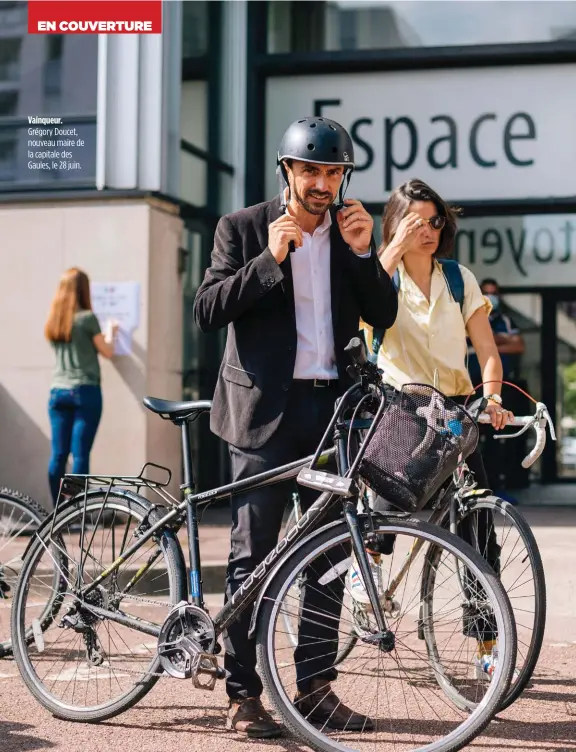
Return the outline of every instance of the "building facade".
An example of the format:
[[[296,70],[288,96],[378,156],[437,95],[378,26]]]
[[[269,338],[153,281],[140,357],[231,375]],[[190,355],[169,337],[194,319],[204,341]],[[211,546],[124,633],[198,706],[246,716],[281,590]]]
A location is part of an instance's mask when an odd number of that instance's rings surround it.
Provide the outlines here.
[[[358,165],[348,193],[364,202],[375,217],[376,235],[389,191],[410,177],[421,177],[462,210],[457,246],[458,258],[481,278],[496,277],[506,293],[507,308],[522,330],[526,344],[521,371],[531,393],[555,409],[560,441],[549,446],[531,477],[545,483],[571,480],[576,474],[575,429],[576,278],[576,103],[576,5],[566,2],[397,2],[390,0],[323,2],[195,1],[165,2],[163,37],[81,36],[27,36],[25,2],[0,2],[0,203],[2,311],[7,334],[0,364],[1,480],[46,501],[49,428],[46,408],[52,362],[50,349],[42,337],[43,322],[60,273],[70,265],[82,265],[95,282],[138,282],[140,287],[139,324],[133,335],[131,353],[103,365],[104,415],[93,453],[93,470],[136,474],[146,460],[179,467],[178,430],[145,411],[140,402],[146,394],[168,398],[210,398],[217,375],[225,334],[203,335],[194,327],[191,312],[194,296],[210,258],[214,228],[222,214],[272,197],[277,192],[275,148],[286,126],[297,117],[316,113],[339,121],[352,132]],[[83,140],[77,169],[33,171],[29,166],[29,116],[61,116]],[[227,479],[227,450],[210,434],[205,417],[193,428],[202,488]]]

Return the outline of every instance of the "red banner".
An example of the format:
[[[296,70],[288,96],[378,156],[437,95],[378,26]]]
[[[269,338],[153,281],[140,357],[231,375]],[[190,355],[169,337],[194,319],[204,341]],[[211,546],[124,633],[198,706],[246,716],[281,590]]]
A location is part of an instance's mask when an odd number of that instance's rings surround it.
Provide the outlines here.
[[[99,33],[116,34],[160,34],[162,30],[162,0],[28,0],[28,34],[95,34]]]

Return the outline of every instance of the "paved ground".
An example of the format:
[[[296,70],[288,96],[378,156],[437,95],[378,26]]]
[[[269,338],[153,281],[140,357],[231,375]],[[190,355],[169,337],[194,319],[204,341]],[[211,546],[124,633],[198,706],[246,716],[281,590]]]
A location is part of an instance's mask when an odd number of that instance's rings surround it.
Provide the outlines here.
[[[226,748],[226,752],[274,750],[292,752],[306,749],[291,739],[264,743],[246,742],[225,731],[225,698],[222,685],[213,693],[196,691],[187,683],[163,679],[136,708],[104,724],[89,726],[56,721],[31,698],[20,679],[13,661],[0,661],[0,752],[22,752],[53,749],[59,752],[79,752],[91,748],[99,751],[150,752],[165,748],[176,751],[210,752]],[[504,713],[469,747],[480,752],[495,752],[506,749],[517,750],[561,751],[576,750],[576,509],[549,507],[545,509],[526,509],[526,515],[533,527],[543,555],[547,579],[549,605],[545,645],[533,685],[514,706]],[[203,556],[206,562],[222,565],[227,548],[228,532],[223,513],[206,518],[211,524],[202,527]],[[221,602],[221,595],[210,595],[210,601],[215,607]]]

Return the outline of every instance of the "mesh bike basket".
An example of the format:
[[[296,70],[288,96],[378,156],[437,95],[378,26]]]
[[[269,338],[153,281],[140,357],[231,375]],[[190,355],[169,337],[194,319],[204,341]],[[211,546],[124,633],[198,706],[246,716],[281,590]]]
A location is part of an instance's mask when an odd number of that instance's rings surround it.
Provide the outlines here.
[[[359,468],[362,479],[376,493],[402,510],[408,512],[419,511],[456,469],[459,462],[469,456],[477,446],[479,434],[478,426],[464,409],[432,387],[419,384],[407,384],[395,396],[387,406],[367,447]]]

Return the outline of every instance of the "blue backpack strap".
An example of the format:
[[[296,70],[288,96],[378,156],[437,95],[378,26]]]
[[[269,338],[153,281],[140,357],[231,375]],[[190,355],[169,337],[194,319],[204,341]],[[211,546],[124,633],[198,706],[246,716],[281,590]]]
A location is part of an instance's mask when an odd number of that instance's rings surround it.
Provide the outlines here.
[[[385,333],[385,328],[373,328],[372,335],[372,352],[370,356],[373,361],[377,356],[383,341]],[[398,293],[400,286],[400,277],[398,269],[396,269],[391,280],[393,285]]]
[[[383,341],[385,333],[385,328],[373,328],[372,347],[372,356],[377,356]],[[396,269],[392,277],[392,284],[398,293],[400,286],[400,277],[398,269]]]
[[[450,291],[454,300],[459,304],[461,311],[463,308],[464,298],[465,294],[464,279],[459,265],[457,261],[452,259],[439,258],[438,260],[442,267],[443,272]]]

